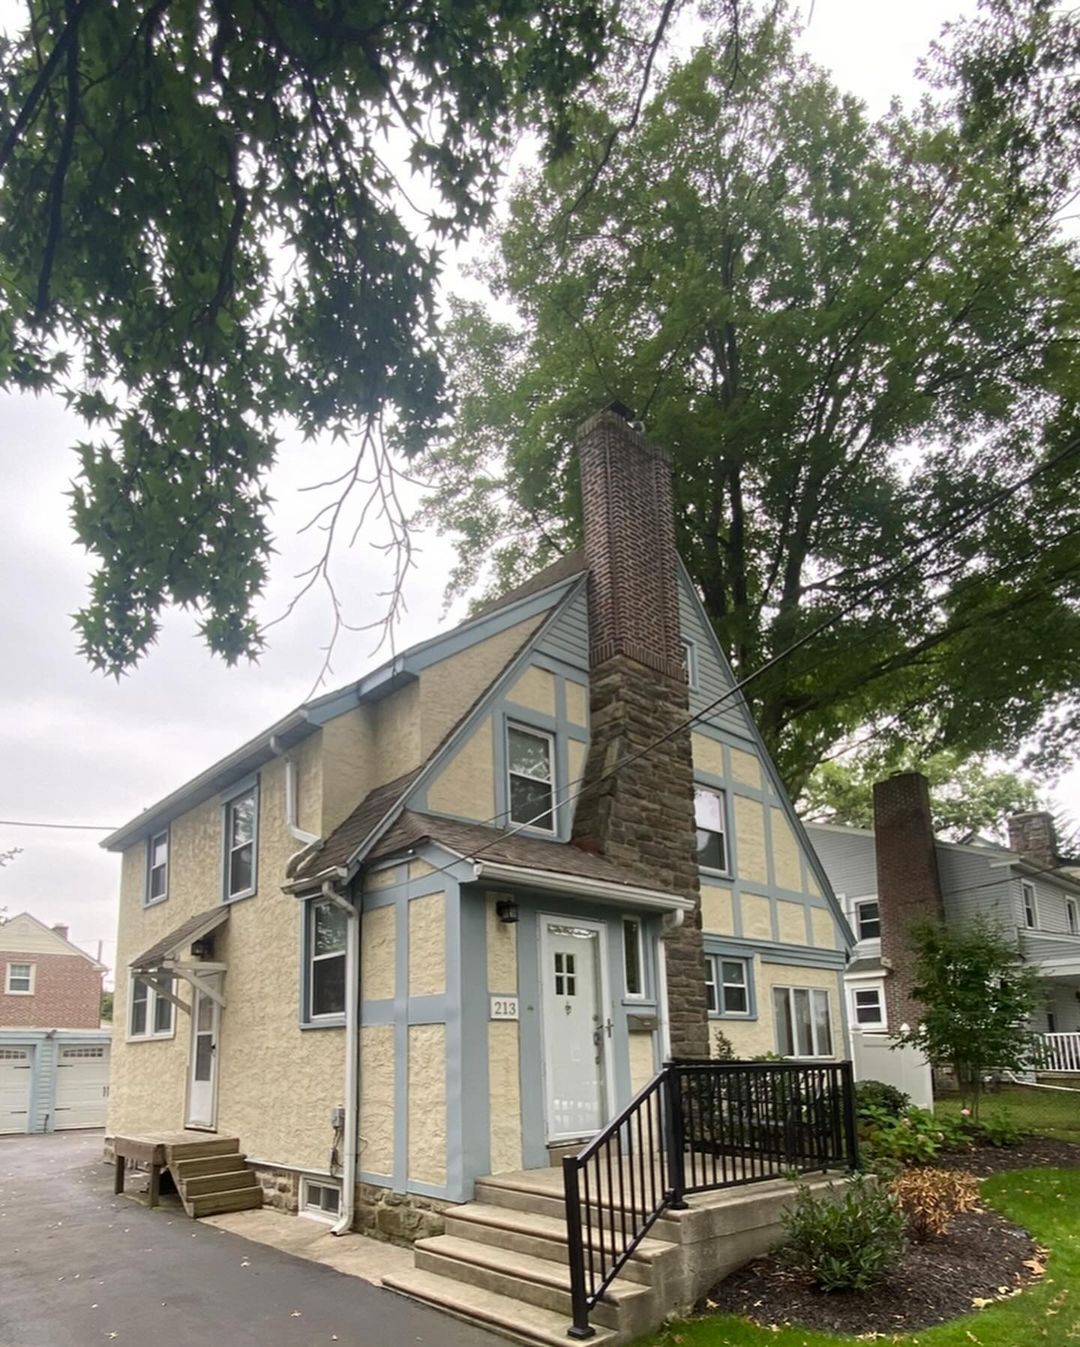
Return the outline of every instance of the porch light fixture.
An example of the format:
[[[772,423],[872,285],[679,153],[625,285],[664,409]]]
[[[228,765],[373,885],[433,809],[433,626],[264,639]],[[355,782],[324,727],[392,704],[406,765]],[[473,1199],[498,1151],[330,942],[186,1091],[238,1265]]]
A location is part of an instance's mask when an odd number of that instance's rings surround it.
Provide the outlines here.
[[[518,905],[513,898],[503,898],[496,901],[496,914],[499,921],[505,924],[513,924],[519,921]]]
[[[194,941],[191,946],[191,952],[194,957],[198,959],[202,959],[211,958],[213,954],[213,940],[204,937]]]

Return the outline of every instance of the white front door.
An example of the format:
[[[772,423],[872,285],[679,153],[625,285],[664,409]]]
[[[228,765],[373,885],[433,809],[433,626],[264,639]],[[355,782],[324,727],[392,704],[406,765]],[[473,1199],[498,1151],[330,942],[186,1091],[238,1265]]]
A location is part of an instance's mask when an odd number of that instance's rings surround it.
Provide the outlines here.
[[[220,1022],[220,1006],[202,990],[195,990],[192,1008],[192,1036],[189,1069],[188,1106],[186,1123],[189,1127],[212,1129],[216,1126],[216,1100],[218,1045]],[[220,977],[215,980],[220,988]]]
[[[597,1131],[607,1119],[610,1020],[606,1016],[604,926],[599,923],[554,917],[541,917],[541,989],[547,1133],[549,1140],[578,1138]]]

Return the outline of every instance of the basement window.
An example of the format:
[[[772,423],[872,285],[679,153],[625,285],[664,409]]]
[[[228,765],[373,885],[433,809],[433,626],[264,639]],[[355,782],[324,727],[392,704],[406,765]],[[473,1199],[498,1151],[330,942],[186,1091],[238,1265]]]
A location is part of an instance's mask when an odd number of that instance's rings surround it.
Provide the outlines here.
[[[340,1213],[340,1187],[332,1180],[316,1179],[304,1177],[301,1181],[300,1209],[302,1214],[317,1219],[332,1222]]]

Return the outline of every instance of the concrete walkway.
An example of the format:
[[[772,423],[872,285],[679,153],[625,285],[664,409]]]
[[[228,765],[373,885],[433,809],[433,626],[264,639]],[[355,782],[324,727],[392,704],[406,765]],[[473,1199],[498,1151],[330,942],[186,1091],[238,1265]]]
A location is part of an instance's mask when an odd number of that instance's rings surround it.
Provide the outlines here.
[[[334,1236],[327,1224],[315,1220],[287,1215],[269,1208],[209,1216],[200,1223],[205,1226],[212,1226],[240,1237],[319,1264],[375,1285],[381,1285],[383,1277],[413,1269],[413,1255],[411,1251],[357,1234]]]
[[[290,1220],[319,1256],[313,1261],[188,1218],[175,1208],[148,1209],[135,1200],[111,1194],[111,1169],[101,1161],[102,1137],[98,1132],[0,1137],[0,1347],[155,1347],[322,1347],[504,1347],[504,1340],[392,1294],[357,1275],[343,1276],[323,1259],[320,1241],[333,1239],[315,1223],[277,1216],[273,1224]],[[334,1254],[365,1265],[373,1277],[375,1252],[386,1258],[409,1254],[380,1245],[365,1252]]]

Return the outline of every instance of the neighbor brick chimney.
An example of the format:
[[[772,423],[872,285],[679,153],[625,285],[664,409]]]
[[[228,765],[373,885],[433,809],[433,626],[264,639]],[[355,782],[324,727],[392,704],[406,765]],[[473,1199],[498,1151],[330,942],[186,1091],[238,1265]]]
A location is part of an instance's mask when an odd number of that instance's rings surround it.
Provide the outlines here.
[[[1011,815],[1007,821],[1010,850],[1018,853],[1038,866],[1050,869],[1056,868],[1061,862],[1057,852],[1057,842],[1055,825],[1051,814],[1045,811],[1033,811]]]
[[[630,424],[628,410],[616,404],[586,421],[578,433],[586,559],[589,571],[591,738],[583,792],[575,817],[574,842],[603,854],[643,885],[689,897],[696,905],[681,927],[665,935],[671,1053],[678,1057],[708,1057],[709,1045],[693,798],[693,771],[689,729],[682,729],[660,747],[589,789],[621,759],[672,732],[688,717],[688,693],[681,655],[671,459]]]
[[[69,929],[68,925],[60,923],[53,924],[51,929],[64,940],[69,940]]]
[[[889,1027],[898,1030],[902,1023],[916,1024],[922,1016],[922,1006],[910,995],[915,961],[909,938],[910,927],[921,921],[944,921],[944,913],[926,777],[918,773],[897,774],[874,785],[873,792],[877,883],[882,935],[882,958],[891,969],[884,982]]]

